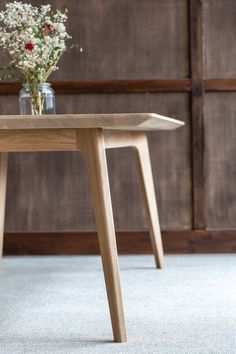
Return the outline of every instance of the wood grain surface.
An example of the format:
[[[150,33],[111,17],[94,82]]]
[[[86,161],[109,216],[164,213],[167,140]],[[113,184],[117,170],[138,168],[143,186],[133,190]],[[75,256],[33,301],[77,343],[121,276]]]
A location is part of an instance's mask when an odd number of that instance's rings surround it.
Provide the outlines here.
[[[34,116],[28,115],[0,115],[0,129],[6,136],[7,134],[6,130],[17,131],[18,134],[21,134],[21,130],[34,132],[32,130],[42,129],[38,134],[43,136],[44,134],[49,133],[49,129],[51,129],[53,135],[53,130],[57,129],[57,133],[63,132],[63,129],[84,128],[101,128],[106,129],[135,131],[162,130],[173,130],[184,126],[184,122],[171,118],[152,113],[114,113],[110,114],[84,114],[46,115]],[[46,140],[50,141],[50,138],[45,137]],[[13,135],[10,131],[8,135]]]
[[[99,254],[99,249],[97,236],[96,232],[48,232],[24,233],[6,233],[4,239],[4,255],[11,255],[76,255]],[[235,242],[236,234],[236,230],[179,230],[175,231],[162,231],[163,243],[165,254],[208,253],[236,253],[236,247]],[[146,231],[120,231],[116,233],[118,252],[121,254],[152,254],[152,249],[148,232]],[[153,259],[153,270],[155,266]]]
[[[226,229],[232,229],[236,228],[236,166],[235,162],[236,150],[236,119],[235,115],[236,109],[236,93],[208,93],[206,97],[205,116],[205,134],[207,142],[206,149],[206,177],[207,193],[206,197],[207,205],[207,227],[217,229],[221,228]]]
[[[86,160],[90,183],[91,194],[94,210],[98,235],[99,246],[102,260],[108,300],[113,331],[114,341],[119,342],[126,342],[126,332],[121,290],[119,271],[116,240],[114,224],[109,181],[103,133],[102,129],[93,129],[77,130],[77,135],[79,144],[78,148],[81,148]]]
[[[236,46],[234,45],[235,39],[236,24],[235,20],[236,14],[235,0],[203,0],[204,12],[204,16],[205,56],[204,54],[205,62],[205,71],[204,75],[206,78],[217,79],[236,79],[236,63],[234,59],[236,55]]]
[[[57,71],[53,78],[57,80],[92,79],[123,79],[184,78],[188,77],[189,66],[188,59],[188,19],[186,15],[188,10],[188,4],[186,0],[139,0],[119,1],[104,0],[100,1],[93,0],[66,1],[69,12],[70,20],[67,28],[75,40],[84,46],[84,51],[82,55],[77,51],[72,51],[64,55],[61,61],[62,70]],[[54,0],[50,2],[56,7],[65,5],[65,0]],[[38,0],[34,3],[43,3]],[[49,1],[44,0],[45,4]]]
[[[102,93],[135,93],[158,92],[190,92],[190,79],[148,79],[150,80],[144,79],[131,79],[129,80],[72,80],[54,81],[50,80],[53,88],[57,94],[67,94]],[[0,94],[6,95],[13,94],[18,94],[21,88],[21,84],[17,82],[0,82]]]
[[[204,89],[203,74],[204,70],[203,65],[203,0],[190,0],[190,15],[191,19],[190,26],[190,33],[191,63],[192,91],[191,96],[192,100],[191,104],[192,112],[191,118],[192,136],[192,167],[193,189],[192,191],[193,195],[193,227],[196,229],[205,229],[205,198],[204,157]]]

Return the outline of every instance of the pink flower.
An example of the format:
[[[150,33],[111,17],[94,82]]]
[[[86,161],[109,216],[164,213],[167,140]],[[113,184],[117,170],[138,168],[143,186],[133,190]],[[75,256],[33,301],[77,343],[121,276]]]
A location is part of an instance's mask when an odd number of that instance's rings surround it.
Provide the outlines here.
[[[32,50],[36,47],[35,46],[32,42],[30,42],[25,45],[25,49],[26,49],[30,51],[34,51]]]
[[[43,25],[43,29],[44,28],[46,33],[50,32],[54,32],[55,30],[52,24],[47,23]]]

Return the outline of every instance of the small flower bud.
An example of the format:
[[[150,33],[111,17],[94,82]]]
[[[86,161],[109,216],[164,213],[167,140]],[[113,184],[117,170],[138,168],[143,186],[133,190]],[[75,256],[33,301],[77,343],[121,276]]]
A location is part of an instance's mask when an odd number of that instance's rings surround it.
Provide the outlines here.
[[[35,47],[36,46],[32,43],[30,42],[25,45],[25,49],[30,50],[28,51],[33,51],[33,50]]]

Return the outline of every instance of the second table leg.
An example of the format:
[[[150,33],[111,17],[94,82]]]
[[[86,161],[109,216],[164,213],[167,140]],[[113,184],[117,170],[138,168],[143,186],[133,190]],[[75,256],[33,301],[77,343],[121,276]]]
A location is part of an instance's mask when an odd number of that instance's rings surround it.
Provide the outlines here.
[[[139,138],[136,143],[134,151],[136,155],[137,168],[141,183],[145,204],[146,211],[150,234],[151,241],[156,263],[158,269],[163,267],[164,259],[163,248],[161,234],[158,212],[156,201],[155,190],[154,185],[151,165],[148,145],[147,138],[145,133],[140,133]]]

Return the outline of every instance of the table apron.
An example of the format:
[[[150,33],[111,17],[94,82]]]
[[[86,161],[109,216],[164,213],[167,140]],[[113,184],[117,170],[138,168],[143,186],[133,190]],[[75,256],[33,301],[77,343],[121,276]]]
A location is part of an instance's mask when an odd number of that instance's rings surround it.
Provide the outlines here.
[[[100,128],[82,129],[68,128],[60,129],[12,129],[0,130],[0,152],[28,152],[51,151],[72,151],[83,150],[85,130],[96,130],[103,131],[104,145],[106,149],[132,146],[135,147],[140,139],[146,133],[142,132],[108,130]]]
[[[3,152],[31,151],[73,151],[78,150],[77,142],[76,129],[26,129],[24,130],[0,130],[0,151]]]

